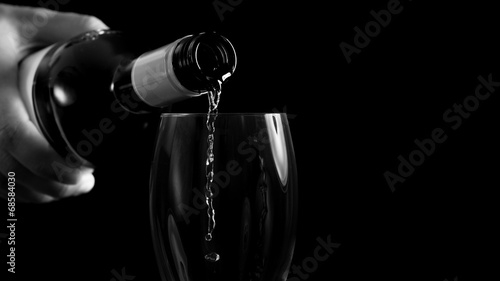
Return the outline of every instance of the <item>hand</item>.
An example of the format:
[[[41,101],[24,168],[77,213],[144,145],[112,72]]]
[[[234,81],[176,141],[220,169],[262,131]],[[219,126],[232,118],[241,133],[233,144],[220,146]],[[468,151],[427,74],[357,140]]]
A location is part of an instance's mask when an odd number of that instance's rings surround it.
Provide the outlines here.
[[[88,192],[93,188],[95,180],[92,169],[84,167],[68,168],[64,178],[59,178],[51,164],[56,163],[65,163],[64,159],[56,153],[29,118],[27,109],[21,98],[18,86],[18,63],[34,48],[48,45],[68,39],[86,31],[108,27],[95,17],[70,13],[62,13],[40,8],[23,7],[0,4],[0,197],[7,198],[7,175],[10,171],[15,173],[16,186],[15,191],[16,201],[27,202],[48,202],[69,196],[73,196]]]

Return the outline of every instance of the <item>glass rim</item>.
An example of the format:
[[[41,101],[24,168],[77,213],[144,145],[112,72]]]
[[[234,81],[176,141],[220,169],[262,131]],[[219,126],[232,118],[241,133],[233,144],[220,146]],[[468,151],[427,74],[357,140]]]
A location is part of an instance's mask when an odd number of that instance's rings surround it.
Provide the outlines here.
[[[268,113],[264,112],[242,112],[228,113],[224,112],[224,113],[219,112],[218,114],[217,112],[217,117],[245,117],[256,116],[260,117],[262,116],[285,115],[288,113],[276,112],[272,112]],[[165,112],[167,113],[162,113],[160,117],[162,118],[169,117],[206,117],[208,113],[199,113],[201,112],[193,113],[173,113]],[[215,115],[215,113],[210,113],[211,115]]]

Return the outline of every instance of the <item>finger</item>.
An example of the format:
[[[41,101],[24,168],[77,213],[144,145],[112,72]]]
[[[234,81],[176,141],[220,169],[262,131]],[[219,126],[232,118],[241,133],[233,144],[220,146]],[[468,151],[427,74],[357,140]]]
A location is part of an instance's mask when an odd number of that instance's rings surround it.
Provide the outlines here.
[[[16,202],[27,203],[46,203],[55,201],[57,199],[50,196],[35,192],[25,187],[21,184],[16,184],[14,191],[14,197]],[[7,185],[7,178],[0,173],[0,182],[1,180],[0,189],[0,198],[8,199],[13,196],[9,196],[9,192]]]
[[[94,176],[89,172],[82,172],[76,184],[65,184],[42,177],[35,174],[24,166],[11,156],[7,154],[1,157],[3,163],[0,169],[1,173],[6,174],[9,172],[15,172],[16,176],[16,181],[27,188],[37,193],[40,193],[55,198],[61,198],[78,195],[89,192],[94,185]],[[8,167],[5,163],[9,163]],[[5,154],[5,152],[0,152]]]
[[[5,85],[0,87],[0,110],[1,114],[0,127],[0,147],[11,155],[19,162],[38,176],[68,184],[77,184],[81,177],[81,172],[93,172],[88,168],[78,168],[72,163],[65,163],[65,160],[57,153],[54,150],[30,120],[23,102],[19,96],[16,89]]]
[[[41,134],[31,121],[26,118],[18,119],[8,124],[0,133],[0,144],[12,157],[38,177],[40,177],[70,185],[79,185],[83,178],[88,181],[93,180],[87,175],[92,173],[93,169],[86,167],[70,167],[71,163],[66,163],[64,159],[53,149],[45,138]],[[15,105],[19,103],[14,103],[11,110],[15,110]],[[20,112],[24,108],[19,108]]]
[[[101,20],[93,16],[66,12],[58,12],[44,8],[22,7],[16,7],[13,12],[18,19],[18,31],[28,42],[37,43],[46,45],[69,39],[82,33],[92,30],[108,28]]]
[[[92,172],[91,168],[78,168],[72,163],[65,163],[65,160],[53,149],[45,138],[30,120],[25,106],[17,91],[14,86],[9,87],[8,80],[6,84],[0,85],[0,110],[1,114],[0,123],[0,147],[11,155],[25,167],[32,171],[35,175],[63,183],[68,184],[77,184],[81,177],[81,172]]]

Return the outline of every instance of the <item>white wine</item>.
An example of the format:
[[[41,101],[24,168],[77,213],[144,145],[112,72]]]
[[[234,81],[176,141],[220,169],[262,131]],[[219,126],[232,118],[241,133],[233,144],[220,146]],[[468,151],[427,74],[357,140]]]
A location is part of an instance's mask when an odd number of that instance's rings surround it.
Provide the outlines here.
[[[204,239],[209,243],[213,237],[213,232],[216,225],[215,214],[215,210],[213,206],[213,201],[214,193],[212,187],[214,176],[214,160],[215,162],[214,148],[215,134],[216,130],[215,123],[217,116],[221,93],[221,88],[222,82],[219,82],[220,85],[207,93],[209,104],[206,125],[208,130],[207,145],[206,175],[207,179],[205,189],[207,209],[208,221],[207,233]],[[220,255],[215,252],[211,252],[205,255],[205,259],[208,261],[215,262],[220,259]]]
[[[20,87],[28,108],[33,108],[31,118],[55,150],[65,158],[82,165],[95,166],[101,162],[117,143],[125,142],[140,131],[142,127],[140,116],[144,114],[160,113],[161,109],[181,100],[206,94],[232,74],[236,66],[236,55],[232,44],[224,37],[212,32],[186,36],[158,49],[142,54],[130,47],[132,41],[121,32],[106,30],[99,30],[85,33],[66,42],[57,43],[25,59],[20,67]]]

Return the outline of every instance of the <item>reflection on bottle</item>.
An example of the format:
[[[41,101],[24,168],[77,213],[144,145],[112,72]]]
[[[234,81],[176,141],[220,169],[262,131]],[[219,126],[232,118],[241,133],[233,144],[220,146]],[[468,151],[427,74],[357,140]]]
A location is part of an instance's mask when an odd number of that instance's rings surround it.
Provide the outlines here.
[[[80,84],[75,82],[71,83],[67,81],[76,81],[75,77],[81,76],[80,72],[77,67],[71,66],[67,66],[61,70],[56,79],[63,82],[61,83],[55,83],[53,90],[53,99],[56,104],[61,107],[67,107],[73,105],[77,100],[78,96],[74,88],[75,87],[81,88]]]

